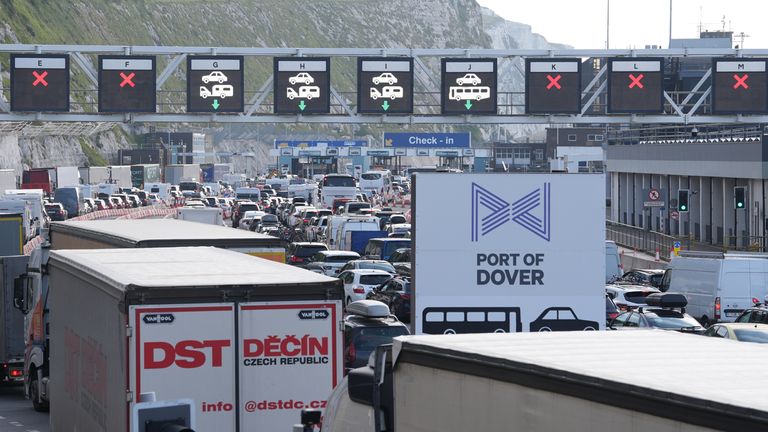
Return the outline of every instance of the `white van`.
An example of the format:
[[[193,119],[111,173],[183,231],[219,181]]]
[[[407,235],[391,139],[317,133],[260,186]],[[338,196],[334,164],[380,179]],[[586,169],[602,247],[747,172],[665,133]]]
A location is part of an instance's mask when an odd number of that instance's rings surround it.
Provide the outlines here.
[[[10,199],[0,200],[0,214],[9,214],[13,215],[17,214],[22,216],[23,222],[23,240],[25,243],[37,234],[38,230],[37,222],[33,217],[30,209],[31,205],[24,200]]]
[[[3,199],[10,200],[23,200],[28,204],[31,214],[33,229],[35,235],[39,234],[41,229],[48,227],[48,217],[44,207],[43,199],[44,195],[44,191],[41,189],[7,189],[4,194]]]
[[[171,183],[145,183],[145,190],[149,193],[153,193],[157,194],[160,199],[165,201],[169,199],[171,195]]]
[[[615,281],[622,277],[623,273],[621,265],[618,247],[614,241],[607,240],[605,243],[605,255],[606,259],[605,272],[606,283],[610,283]]]
[[[768,253],[744,253],[693,252],[683,251],[678,257],[673,257],[659,287],[663,291],[684,294],[688,301],[686,312],[698,319],[704,326],[716,322],[732,322],[746,309],[752,306],[755,300],[762,301],[768,292]]]

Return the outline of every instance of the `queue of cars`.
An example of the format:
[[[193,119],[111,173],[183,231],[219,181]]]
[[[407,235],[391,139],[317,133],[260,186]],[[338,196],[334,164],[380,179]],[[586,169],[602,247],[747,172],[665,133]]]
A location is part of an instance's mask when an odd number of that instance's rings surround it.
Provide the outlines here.
[[[768,343],[768,307],[765,303],[759,303],[757,298],[752,299],[753,306],[744,310],[731,322],[711,322],[697,318],[689,313],[689,293],[681,293],[669,289],[667,273],[663,270],[649,269],[634,269],[625,273],[618,281],[606,285],[606,316],[608,328],[612,330],[664,329],[755,343]]]

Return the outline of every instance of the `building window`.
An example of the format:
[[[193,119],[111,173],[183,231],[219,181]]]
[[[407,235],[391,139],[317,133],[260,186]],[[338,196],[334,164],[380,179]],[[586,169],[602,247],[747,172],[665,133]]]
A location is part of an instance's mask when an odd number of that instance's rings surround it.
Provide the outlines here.
[[[496,148],[495,153],[496,158],[512,158],[513,156],[513,150],[514,149],[506,147],[508,148]]]
[[[591,142],[596,140],[595,139],[596,135],[592,134],[588,134],[587,137],[587,141]]]
[[[515,148],[514,151],[514,158],[517,159],[530,159],[530,149],[528,148]]]
[[[544,150],[542,149],[536,149],[533,151],[534,159],[537,160],[543,160],[544,158]]]
[[[577,135],[575,134],[569,134],[568,136],[568,140],[569,142],[573,142],[577,141]]]
[[[595,141],[601,142],[604,141],[604,135],[600,134],[596,134],[598,135],[595,135]]]

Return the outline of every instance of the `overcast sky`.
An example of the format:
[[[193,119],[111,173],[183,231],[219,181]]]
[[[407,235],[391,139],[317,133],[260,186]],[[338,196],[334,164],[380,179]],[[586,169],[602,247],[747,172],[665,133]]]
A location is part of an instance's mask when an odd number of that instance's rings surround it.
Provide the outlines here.
[[[606,10],[607,0],[548,0],[536,1],[514,0],[476,0],[481,5],[490,8],[505,19],[531,25],[534,32],[543,35],[548,41],[567,44],[577,48],[594,49],[606,47]],[[768,48],[768,0],[673,0],[673,38],[697,38],[700,21],[706,31],[722,30],[725,19],[725,29],[749,35],[744,41],[744,48]],[[610,48],[643,48],[647,45],[660,45],[665,48],[669,45],[669,0],[610,0]],[[740,44],[740,37],[735,37],[735,44]]]

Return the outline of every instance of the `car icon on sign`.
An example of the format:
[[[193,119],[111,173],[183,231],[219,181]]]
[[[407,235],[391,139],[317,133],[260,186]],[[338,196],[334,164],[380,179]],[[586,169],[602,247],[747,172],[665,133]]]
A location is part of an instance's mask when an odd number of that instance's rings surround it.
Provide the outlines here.
[[[218,71],[214,71],[210,73],[210,74],[202,76],[202,80],[204,83],[213,82],[223,83],[229,80],[228,79],[222,72]]]
[[[392,85],[398,82],[397,78],[392,74],[390,73],[384,73],[372,78],[372,82],[377,85],[381,83],[387,83],[390,85]]]
[[[530,323],[530,332],[570,331],[592,331],[599,330],[599,325],[597,322],[579,319],[574,312],[572,308],[568,307],[551,307],[544,310],[535,321]]]
[[[292,86],[298,83],[304,84],[306,85],[314,83],[314,78],[310,75],[308,73],[302,72],[295,76],[289,77],[289,82]]]
[[[481,83],[482,81],[477,75],[469,73],[457,79],[456,81],[458,85],[462,85],[466,84],[477,85]]]

